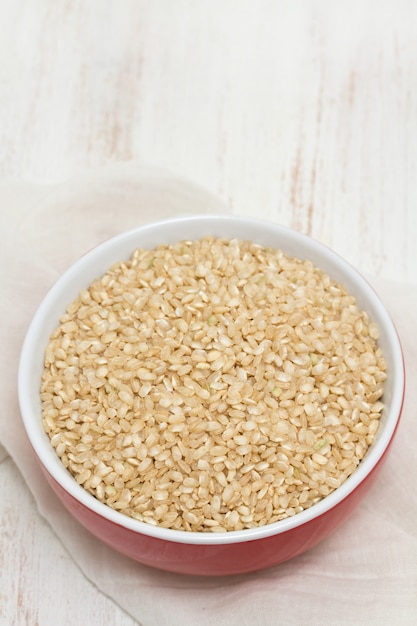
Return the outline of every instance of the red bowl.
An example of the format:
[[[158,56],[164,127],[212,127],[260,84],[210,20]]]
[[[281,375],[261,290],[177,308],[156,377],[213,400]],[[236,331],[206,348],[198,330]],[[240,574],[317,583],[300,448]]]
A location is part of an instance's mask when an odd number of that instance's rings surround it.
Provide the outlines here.
[[[321,244],[299,233],[275,224],[247,218],[195,216],[154,223],[122,234],[102,244],[88,253],[66,271],[47,294],[37,311],[27,332],[20,358],[18,387],[21,412],[27,434],[48,482],[70,513],[95,536],[114,549],[142,563],[168,571],[198,575],[227,575],[253,571],[276,565],[306,551],[327,537],[354,511],[374,482],[386,458],[400,420],[405,388],[405,374],[403,356],[398,336],[388,312],[370,285],[355,269],[338,255]],[[376,437],[357,469],[342,485],[315,505],[289,518],[256,528],[218,533],[189,532],[162,528],[134,520],[100,502],[79,485],[62,464],[43,429],[41,420],[40,383],[43,367],[44,351],[51,333],[69,303],[98,276],[104,274],[111,265],[130,256],[136,247],[152,248],[162,243],[171,243],[185,239],[196,239],[209,234],[220,237],[246,239],[271,247],[279,248],[289,255],[306,258],[345,286],[380,329],[379,342],[387,363],[387,377],[384,393],[384,408]]]

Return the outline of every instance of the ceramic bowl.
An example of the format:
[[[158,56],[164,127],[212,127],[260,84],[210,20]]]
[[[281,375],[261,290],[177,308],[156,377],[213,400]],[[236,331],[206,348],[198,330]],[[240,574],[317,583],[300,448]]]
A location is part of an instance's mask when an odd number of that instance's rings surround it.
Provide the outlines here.
[[[47,481],[70,513],[95,536],[114,549],[144,564],[172,572],[197,575],[227,575],[253,571],[279,564],[311,548],[326,538],[354,511],[377,478],[393,440],[401,415],[405,384],[404,362],[399,338],[387,310],[371,286],[353,267],[334,252],[311,238],[279,225],[254,219],[222,216],[194,216],[148,224],[114,237],[88,252],[66,271],[50,290],[40,305],[27,332],[21,354],[18,383],[21,412],[27,434]],[[129,258],[136,247],[152,248],[159,244],[199,238],[206,235],[250,240],[266,246],[282,249],[287,254],[301,258],[307,258],[342,284],[357,300],[359,306],[367,311],[380,330],[379,342],[387,363],[387,377],[384,393],[384,408],[377,436],[354,473],[336,490],[313,506],[289,518],[256,528],[218,533],[180,531],[153,526],[130,518],[100,502],[81,487],[64,467],[53,449],[41,423],[40,383],[43,366],[44,350],[52,331],[69,303],[96,278],[105,273],[112,264]]]

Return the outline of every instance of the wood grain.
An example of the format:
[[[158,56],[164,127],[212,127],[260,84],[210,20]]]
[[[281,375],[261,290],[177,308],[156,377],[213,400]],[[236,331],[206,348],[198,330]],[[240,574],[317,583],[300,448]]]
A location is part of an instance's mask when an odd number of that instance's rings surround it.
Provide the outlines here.
[[[14,463],[9,458],[0,464],[2,486],[2,502],[0,512],[0,526],[1,544],[0,557],[0,623],[6,625],[39,626],[58,624],[65,626],[101,624],[105,626],[130,626],[136,623],[109,599],[99,592],[80,572],[49,527],[36,513],[36,506]]]
[[[381,1],[377,11],[371,2],[340,2],[244,2],[216,0],[210,2],[105,0],[95,3],[20,0],[2,6],[1,79],[0,170],[2,177],[51,182],[66,179],[76,171],[118,160],[145,159],[202,183],[221,196],[235,212],[278,220],[326,242],[364,271],[394,279],[413,280],[414,242],[417,236],[416,199],[417,154],[414,140],[417,129],[415,42],[416,6],[412,0]]]

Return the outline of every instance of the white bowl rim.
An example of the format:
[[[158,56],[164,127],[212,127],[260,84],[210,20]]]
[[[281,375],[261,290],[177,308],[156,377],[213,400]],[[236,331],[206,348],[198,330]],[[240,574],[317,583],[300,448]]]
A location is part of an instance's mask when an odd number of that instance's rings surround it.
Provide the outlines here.
[[[52,478],[67,492],[86,507],[100,516],[115,524],[140,534],[170,542],[200,545],[220,545],[257,540],[283,533],[315,519],[329,511],[348,497],[372,471],[389,447],[400,419],[405,389],[405,374],[404,359],[399,337],[389,313],[373,288],[357,270],[337,253],[311,237],[275,222],[248,217],[224,215],[220,216],[194,215],[156,221],[128,230],[99,244],[76,261],[60,276],[42,300],[27,330],[21,351],[18,373],[18,397],[22,419],[29,440],[40,462]],[[117,244],[122,246],[128,240],[174,229],[179,231],[192,222],[198,228],[205,227],[225,226],[238,229],[239,225],[246,229],[263,231],[268,228],[274,237],[278,234],[296,241],[311,252],[316,253],[343,272],[360,288],[379,315],[379,325],[384,331],[393,354],[394,372],[397,378],[384,428],[356,470],[340,487],[311,507],[291,517],[255,528],[223,532],[195,532],[167,529],[133,519],[100,502],[79,485],[62,464],[52,447],[26,390],[30,387],[31,370],[36,354],[36,341],[42,330],[45,315],[61,291],[65,292],[66,283],[100,254],[104,255]],[[69,304],[71,300],[67,300],[63,308]],[[132,247],[126,258],[134,251]]]

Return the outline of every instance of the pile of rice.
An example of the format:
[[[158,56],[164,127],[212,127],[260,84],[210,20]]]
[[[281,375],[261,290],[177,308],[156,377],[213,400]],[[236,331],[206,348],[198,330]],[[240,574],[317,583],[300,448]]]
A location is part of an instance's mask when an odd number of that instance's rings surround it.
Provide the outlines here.
[[[386,365],[377,341],[378,329],[358,307],[353,297],[310,262],[250,242],[207,237],[194,241],[184,241],[150,250],[136,249],[129,261],[118,263],[79,294],[62,317],[47,346],[41,389],[43,426],[63,464],[83,488],[114,509],[146,523],[187,531],[232,531],[269,524],[307,509],[337,488],[358,467],[377,431],[381,414]]]

